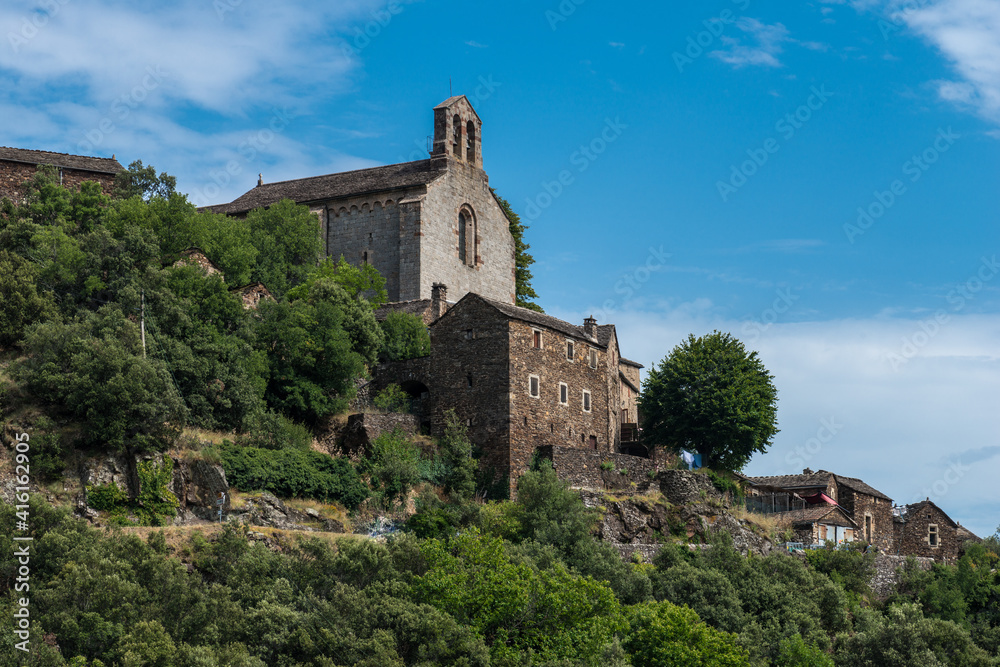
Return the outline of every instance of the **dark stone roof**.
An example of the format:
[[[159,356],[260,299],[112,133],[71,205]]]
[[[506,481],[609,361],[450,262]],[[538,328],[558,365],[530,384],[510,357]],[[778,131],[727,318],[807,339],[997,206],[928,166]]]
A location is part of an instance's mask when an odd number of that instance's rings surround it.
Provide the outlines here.
[[[488,299],[477,294],[469,293],[463,299],[473,296],[481,299],[498,310],[505,315],[513,319],[543,327],[580,339],[592,344],[594,340],[586,335],[582,326],[577,326],[548,315],[525,308]],[[603,347],[607,347],[607,343],[602,343],[598,338],[597,345]],[[599,331],[605,327],[598,327]]]
[[[779,512],[772,514],[775,518],[794,524],[813,524],[821,521],[834,522],[831,513],[835,515],[836,524],[858,528],[857,524],[851,519],[843,509],[838,506],[828,505],[821,505],[783,512]]]
[[[910,515],[915,515],[928,506],[932,507],[942,514],[951,527],[958,528],[958,524],[945,512],[933,502],[928,499],[914,504],[907,505],[901,508],[901,518],[904,522],[909,520]]]
[[[842,476],[823,470],[814,473],[795,475],[752,477],[746,479],[755,486],[765,486],[789,489],[826,487],[829,483],[831,477],[839,484],[860,493],[891,501],[889,497],[859,479]]]
[[[423,160],[272,183],[257,186],[230,203],[206,207],[202,209],[215,213],[232,214],[245,213],[257,208],[269,206],[288,198],[298,203],[305,203],[408,188],[430,183],[444,173],[432,164],[432,160]]]
[[[637,393],[641,393],[641,389],[631,382],[624,374],[620,372],[619,374],[621,381],[628,385],[631,389]]]
[[[73,155],[46,151],[0,147],[0,161],[10,161],[36,165],[49,165],[69,169],[114,175],[125,169],[115,158],[101,158]]]
[[[620,362],[626,365],[641,369],[644,368],[644,365],[634,361],[627,359],[623,357],[620,357]]]

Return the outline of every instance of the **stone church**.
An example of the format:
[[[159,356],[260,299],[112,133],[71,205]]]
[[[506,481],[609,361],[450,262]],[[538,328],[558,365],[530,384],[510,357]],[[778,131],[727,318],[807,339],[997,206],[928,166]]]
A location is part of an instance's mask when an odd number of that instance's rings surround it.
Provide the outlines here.
[[[327,255],[336,258],[342,255],[352,264],[372,264],[386,279],[389,302],[430,301],[433,283],[444,283],[456,300],[471,292],[505,303],[515,302],[515,275],[514,242],[509,230],[509,222],[490,188],[488,176],[483,168],[482,121],[464,95],[450,98],[434,108],[434,143],[429,158],[424,160],[267,184],[262,183],[230,203],[207,208],[211,211],[235,216],[288,199],[309,207],[319,218]]]
[[[425,429],[437,437],[443,432],[446,410],[453,410],[467,426],[470,438],[482,451],[482,466],[508,482],[511,491],[539,448],[570,448],[591,457],[634,451],[638,447],[637,400],[641,365],[620,357],[615,326],[588,319],[580,326],[515,305],[515,251],[509,221],[491,190],[483,164],[482,121],[465,96],[455,96],[434,107],[434,144],[426,160],[281,182],[259,185],[230,203],[208,208],[213,212],[239,217],[287,198],[310,208],[318,217],[327,255],[374,266],[386,278],[389,303],[379,311],[399,310],[422,316],[431,334],[431,356],[383,365],[374,370],[370,392],[397,382],[411,395]]]

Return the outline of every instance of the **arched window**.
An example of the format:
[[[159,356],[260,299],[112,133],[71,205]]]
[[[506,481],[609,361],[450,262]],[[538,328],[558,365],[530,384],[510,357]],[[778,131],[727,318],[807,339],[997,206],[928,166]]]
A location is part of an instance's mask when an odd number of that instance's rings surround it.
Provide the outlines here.
[[[474,164],[476,160],[476,151],[475,147],[476,135],[476,129],[474,123],[470,120],[467,124],[467,160],[470,164]]]
[[[476,218],[474,213],[468,205],[464,205],[460,210],[458,222],[458,244],[459,258],[464,264],[470,267],[475,267],[477,263],[477,253],[478,231]]]
[[[458,228],[458,244],[459,258],[464,264],[468,264],[467,255],[467,220],[465,212],[461,212],[459,215]]]
[[[456,114],[453,118],[453,130],[454,134],[453,143],[453,153],[456,158],[461,159],[462,157],[462,122],[460,116]]]

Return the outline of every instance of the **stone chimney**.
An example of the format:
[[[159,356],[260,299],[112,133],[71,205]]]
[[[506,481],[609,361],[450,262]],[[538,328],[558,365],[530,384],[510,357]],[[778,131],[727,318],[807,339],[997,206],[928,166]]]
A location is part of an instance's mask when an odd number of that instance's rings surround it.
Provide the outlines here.
[[[262,173],[259,174],[258,185],[257,183],[258,187],[259,187],[263,186],[264,182],[263,181]]]
[[[596,339],[597,335],[596,328],[597,330],[597,323],[596,319],[591,316],[584,320],[584,331],[587,337],[594,339]]]
[[[803,468],[803,474],[806,475],[810,475],[814,474],[814,471],[809,468],[805,468],[804,470]]]
[[[431,310],[434,321],[444,315],[448,308],[447,301],[447,286],[441,283],[433,283],[432,288]]]

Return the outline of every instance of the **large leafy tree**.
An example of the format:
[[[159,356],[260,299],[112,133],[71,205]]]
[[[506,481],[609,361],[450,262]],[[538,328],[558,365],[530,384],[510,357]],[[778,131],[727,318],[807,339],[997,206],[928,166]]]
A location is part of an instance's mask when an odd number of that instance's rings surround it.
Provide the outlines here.
[[[729,334],[716,331],[699,339],[691,335],[647,374],[640,399],[640,409],[645,417],[645,437],[654,445],[676,451],[683,449],[700,453],[704,467],[734,471],[741,470],[755,453],[764,453],[778,431],[776,423],[777,393],[770,375],[755,352],[748,352],[742,343]]]
[[[515,285],[516,305],[540,312],[543,312],[542,308],[531,300],[539,298],[530,283],[533,277],[530,267],[535,261],[532,255],[527,252],[531,246],[524,241],[524,233],[527,227],[513,210],[508,201],[501,197],[492,191],[509,221],[509,229],[515,243]]]

